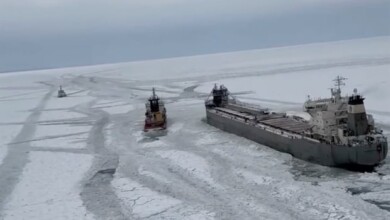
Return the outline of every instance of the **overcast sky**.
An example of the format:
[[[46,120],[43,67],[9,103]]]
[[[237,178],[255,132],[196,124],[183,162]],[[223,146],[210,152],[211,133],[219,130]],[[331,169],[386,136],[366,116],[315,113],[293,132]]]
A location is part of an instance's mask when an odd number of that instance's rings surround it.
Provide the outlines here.
[[[309,43],[327,41],[390,35],[390,0],[0,0],[0,72],[33,69],[37,69],[151,59],[211,53]]]

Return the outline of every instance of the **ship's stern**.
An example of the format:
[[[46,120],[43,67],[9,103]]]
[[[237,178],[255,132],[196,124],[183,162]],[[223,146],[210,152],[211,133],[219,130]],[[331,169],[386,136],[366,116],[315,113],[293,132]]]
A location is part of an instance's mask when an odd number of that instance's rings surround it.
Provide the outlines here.
[[[352,163],[361,166],[375,166],[379,164],[386,159],[388,151],[388,145],[387,141],[377,143],[373,144],[369,144],[353,147],[351,148],[355,148],[354,150],[350,151],[350,159],[352,159]]]

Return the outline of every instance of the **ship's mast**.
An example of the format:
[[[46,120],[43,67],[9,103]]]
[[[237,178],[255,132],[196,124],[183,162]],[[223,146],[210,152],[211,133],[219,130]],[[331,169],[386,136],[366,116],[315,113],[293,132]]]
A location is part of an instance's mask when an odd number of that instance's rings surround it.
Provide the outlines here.
[[[344,81],[348,79],[340,76],[337,76],[336,79],[332,80],[335,82],[336,90],[335,92],[332,88],[332,94],[335,98],[337,101],[341,99],[341,87],[346,85],[345,84]]]
[[[155,91],[155,88],[153,86],[152,92],[153,90],[153,97],[152,95],[153,99],[156,97]]]
[[[345,85],[344,81],[348,79],[340,76],[337,76],[335,80],[332,81],[335,81],[335,86],[339,89],[337,90],[341,91],[341,86],[345,86]]]
[[[155,92],[155,88],[153,88],[152,91],[153,91],[152,96],[148,99],[150,107],[151,112],[158,112],[159,110],[159,98],[156,94]]]

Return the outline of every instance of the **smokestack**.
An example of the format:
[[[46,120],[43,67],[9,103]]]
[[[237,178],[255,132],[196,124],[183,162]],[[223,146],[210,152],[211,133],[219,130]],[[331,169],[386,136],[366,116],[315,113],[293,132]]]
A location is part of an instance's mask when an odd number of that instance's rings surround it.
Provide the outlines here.
[[[354,95],[350,96],[348,100],[348,128],[352,135],[356,136],[368,134],[368,122],[365,108],[364,103],[364,98],[360,95],[357,94],[357,90],[355,88],[354,93]]]

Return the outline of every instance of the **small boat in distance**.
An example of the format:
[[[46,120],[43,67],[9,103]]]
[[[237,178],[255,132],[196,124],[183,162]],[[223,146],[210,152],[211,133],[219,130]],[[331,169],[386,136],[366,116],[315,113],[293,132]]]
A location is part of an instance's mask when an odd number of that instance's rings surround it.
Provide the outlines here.
[[[58,91],[58,95],[57,96],[58,98],[67,97],[67,95],[63,89],[62,90],[62,86],[60,86],[60,89]]]
[[[145,105],[146,107],[145,118],[144,131],[147,132],[151,130],[162,130],[166,129],[167,120],[166,115],[166,109],[163,101],[156,95],[155,88],[153,88],[153,93],[151,97],[148,100]]]

